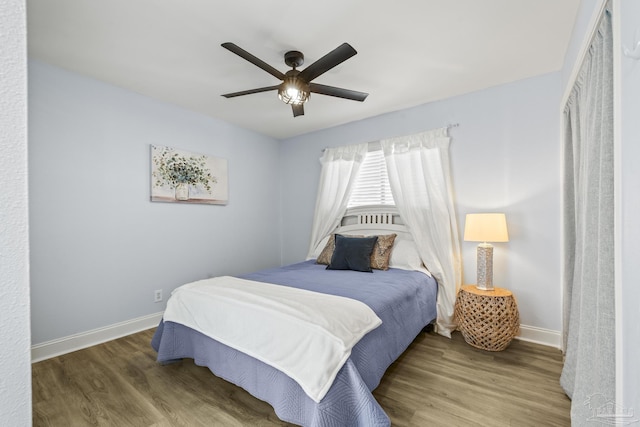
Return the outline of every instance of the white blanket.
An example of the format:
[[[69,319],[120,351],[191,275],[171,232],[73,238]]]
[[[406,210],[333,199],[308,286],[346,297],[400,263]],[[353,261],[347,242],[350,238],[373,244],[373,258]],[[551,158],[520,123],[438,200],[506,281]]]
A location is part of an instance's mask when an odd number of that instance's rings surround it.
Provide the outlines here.
[[[310,398],[318,403],[330,388],[338,372],[350,355],[353,347],[365,334],[379,326],[382,322],[368,306],[357,300],[283,286],[224,276],[199,281],[184,285],[173,291],[163,316],[164,320],[183,324],[235,349],[243,352],[283,372],[296,381]]]

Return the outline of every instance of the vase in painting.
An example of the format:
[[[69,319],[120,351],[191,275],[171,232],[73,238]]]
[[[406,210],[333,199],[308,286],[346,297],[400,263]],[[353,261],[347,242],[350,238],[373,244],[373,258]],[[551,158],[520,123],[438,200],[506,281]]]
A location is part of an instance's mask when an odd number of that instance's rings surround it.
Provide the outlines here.
[[[175,188],[175,199],[178,200],[184,201],[189,199],[189,184],[185,183],[178,183]]]

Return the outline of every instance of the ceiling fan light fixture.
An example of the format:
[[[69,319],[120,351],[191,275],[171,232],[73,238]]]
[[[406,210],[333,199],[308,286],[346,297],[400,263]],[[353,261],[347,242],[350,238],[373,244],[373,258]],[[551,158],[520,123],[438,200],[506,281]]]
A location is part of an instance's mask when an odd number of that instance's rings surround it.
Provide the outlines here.
[[[278,88],[278,96],[280,100],[287,104],[298,105],[302,104],[309,99],[310,93],[309,85],[305,81],[294,76],[287,76]]]

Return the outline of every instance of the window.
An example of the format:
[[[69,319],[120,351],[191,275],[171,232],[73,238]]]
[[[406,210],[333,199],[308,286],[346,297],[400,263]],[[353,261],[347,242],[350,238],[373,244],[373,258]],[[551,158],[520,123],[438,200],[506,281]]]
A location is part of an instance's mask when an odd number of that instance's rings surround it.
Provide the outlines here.
[[[367,205],[383,205],[396,206],[392,195],[388,178],[386,164],[382,150],[377,150],[368,152],[360,168],[358,176],[347,207],[350,208]]]

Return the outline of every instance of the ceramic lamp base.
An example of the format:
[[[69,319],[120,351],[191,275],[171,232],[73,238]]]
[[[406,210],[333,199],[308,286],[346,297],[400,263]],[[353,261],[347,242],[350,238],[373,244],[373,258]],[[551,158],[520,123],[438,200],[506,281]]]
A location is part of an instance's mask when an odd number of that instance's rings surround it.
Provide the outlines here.
[[[493,275],[492,265],[493,263],[492,259],[493,257],[493,246],[488,243],[484,243],[477,246],[477,288],[483,290],[494,290],[492,279]]]

